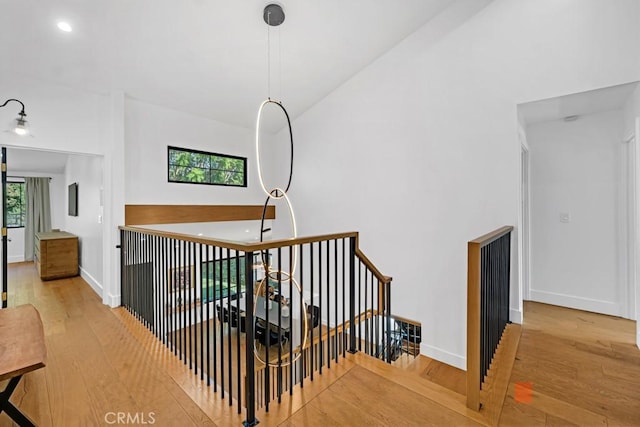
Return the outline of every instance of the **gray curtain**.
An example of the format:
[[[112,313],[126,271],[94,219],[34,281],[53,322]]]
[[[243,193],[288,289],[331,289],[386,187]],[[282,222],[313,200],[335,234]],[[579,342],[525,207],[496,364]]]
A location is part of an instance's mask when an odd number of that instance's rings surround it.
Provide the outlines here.
[[[25,261],[32,261],[34,258],[34,251],[35,233],[42,232],[46,232],[51,230],[51,215],[49,185],[49,178],[39,178],[27,177],[25,180],[25,195],[26,201],[25,224]]]

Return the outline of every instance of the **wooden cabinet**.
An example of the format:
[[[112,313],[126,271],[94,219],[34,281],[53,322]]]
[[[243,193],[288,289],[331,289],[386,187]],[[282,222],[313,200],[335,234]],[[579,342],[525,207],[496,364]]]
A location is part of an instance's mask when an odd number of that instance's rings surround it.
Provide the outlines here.
[[[39,275],[42,280],[46,280],[77,276],[78,274],[78,237],[70,233],[58,231],[48,232],[37,233],[35,239],[35,260]]]

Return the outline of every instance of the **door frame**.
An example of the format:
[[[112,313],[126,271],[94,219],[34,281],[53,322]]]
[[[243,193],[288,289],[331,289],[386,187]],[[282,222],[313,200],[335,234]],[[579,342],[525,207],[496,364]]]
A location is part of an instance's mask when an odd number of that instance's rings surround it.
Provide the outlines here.
[[[531,258],[530,239],[531,233],[530,174],[530,149],[527,142],[525,131],[520,126],[518,134],[520,149],[520,176],[519,199],[518,215],[519,237],[519,276],[521,295],[521,300],[530,300],[531,264]]]
[[[6,147],[2,146],[1,151],[1,178],[2,208],[2,226],[1,230],[2,238],[2,262],[1,266],[2,272],[2,283],[1,306],[3,308],[7,308],[8,302],[8,242],[6,204],[7,171],[7,154]]]
[[[622,308],[624,317],[634,320],[636,319],[636,305],[635,296],[637,285],[637,256],[639,247],[638,242],[638,232],[640,229],[638,226],[638,203],[639,199],[638,190],[638,154],[637,139],[634,133],[624,139],[625,149],[626,175],[624,181],[625,188],[626,228],[627,241],[626,242],[626,283],[622,290],[624,303]]]

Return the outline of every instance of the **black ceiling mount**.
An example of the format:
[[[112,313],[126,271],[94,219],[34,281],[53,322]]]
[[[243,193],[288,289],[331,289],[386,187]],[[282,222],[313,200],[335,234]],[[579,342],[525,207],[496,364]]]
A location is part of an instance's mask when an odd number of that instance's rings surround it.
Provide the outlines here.
[[[283,9],[279,4],[272,3],[265,6],[263,14],[263,18],[266,23],[271,26],[278,26],[283,23],[285,19],[285,15]]]

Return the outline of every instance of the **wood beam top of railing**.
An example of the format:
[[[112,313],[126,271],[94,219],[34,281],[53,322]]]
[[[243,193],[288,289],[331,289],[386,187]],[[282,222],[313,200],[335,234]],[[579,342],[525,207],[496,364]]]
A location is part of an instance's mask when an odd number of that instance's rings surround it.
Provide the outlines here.
[[[385,275],[378,270],[375,266],[357,246],[356,251],[356,255],[374,275],[380,282],[385,283],[389,283],[392,281],[392,277]]]
[[[315,242],[355,237],[357,238],[359,232],[346,232],[323,235],[311,236],[259,242],[240,242],[179,233],[149,229],[148,228],[128,226],[119,226],[120,230],[128,231],[168,238],[198,243],[247,252],[251,252],[290,246]]]
[[[515,228],[512,226],[504,226],[497,229],[477,238],[468,242],[473,244],[477,244],[481,246],[484,246],[496,240],[506,234],[507,234]]]

